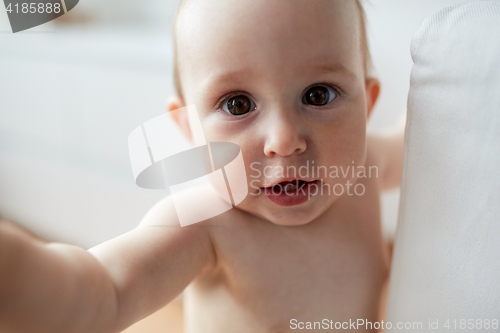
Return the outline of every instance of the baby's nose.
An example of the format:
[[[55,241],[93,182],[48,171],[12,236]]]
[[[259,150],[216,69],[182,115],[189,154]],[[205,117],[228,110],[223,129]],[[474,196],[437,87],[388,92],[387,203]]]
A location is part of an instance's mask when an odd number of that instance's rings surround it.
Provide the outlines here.
[[[268,119],[266,119],[265,130],[265,137],[264,152],[266,156],[271,157],[276,155],[281,156],[289,156],[293,154],[300,154],[306,150],[307,146],[303,131],[304,129],[303,123],[293,111],[285,110],[274,113],[275,110],[271,110]]]

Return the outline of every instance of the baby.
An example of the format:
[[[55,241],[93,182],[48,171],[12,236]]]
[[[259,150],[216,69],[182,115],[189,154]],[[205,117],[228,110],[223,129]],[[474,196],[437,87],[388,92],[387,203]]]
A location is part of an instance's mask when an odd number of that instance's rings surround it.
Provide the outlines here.
[[[196,105],[207,142],[233,142],[241,148],[248,178],[248,195],[239,205],[223,214],[190,226],[180,227],[171,197],[167,197],[150,210],[136,229],[87,251],[74,246],[38,241],[7,225],[0,225],[0,331],[31,332],[118,332],[159,309],[184,291],[185,332],[197,333],[290,332],[299,328],[335,329],[335,323],[345,323],[378,321],[383,286],[388,276],[389,259],[381,234],[379,199],[381,190],[398,186],[401,176],[402,132],[392,135],[366,136],[366,123],[379,94],[379,82],[369,76],[369,57],[361,5],[355,0],[188,0],[181,3],[175,24],[176,58],[175,74],[178,96],[170,99],[167,106],[170,111],[192,104]],[[174,119],[188,139],[192,139],[188,119],[181,113],[173,113]],[[371,325],[361,325],[359,331],[376,331]],[[200,195],[193,188],[191,196]]]

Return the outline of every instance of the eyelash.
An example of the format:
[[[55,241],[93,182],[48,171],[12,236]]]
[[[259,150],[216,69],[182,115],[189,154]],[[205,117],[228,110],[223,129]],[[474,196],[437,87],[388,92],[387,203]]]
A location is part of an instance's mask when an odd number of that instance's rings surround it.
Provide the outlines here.
[[[333,100],[326,104],[327,105],[329,104],[343,95],[343,94],[340,89],[330,84],[324,83],[316,83],[306,88],[302,94],[302,98],[301,101],[303,101],[305,97],[305,93],[309,90],[314,87],[320,86],[326,87],[331,89],[335,92],[336,96]],[[245,96],[249,98],[249,99],[253,101],[253,99],[245,93],[241,92],[234,92],[225,96],[218,101],[216,105],[217,105],[217,109],[223,111],[221,112],[228,113],[222,109],[225,103],[227,103],[229,99],[230,99],[237,96]],[[249,113],[252,111],[248,112]]]

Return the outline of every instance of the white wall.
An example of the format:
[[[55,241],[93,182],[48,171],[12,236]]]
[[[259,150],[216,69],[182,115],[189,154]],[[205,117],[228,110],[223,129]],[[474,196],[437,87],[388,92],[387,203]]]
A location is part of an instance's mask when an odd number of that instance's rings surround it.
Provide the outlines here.
[[[130,131],[143,122],[163,112],[166,98],[172,93],[170,29],[177,1],[147,1],[117,0],[111,1],[83,0],[68,15],[89,17],[91,24],[70,26],[51,23],[25,33],[10,34],[4,6],[0,10],[0,214],[24,225],[45,237],[89,247],[133,228],[151,205],[165,194],[161,191],[145,190],[135,187],[128,159],[127,137]],[[394,124],[405,109],[411,65],[409,50],[411,36],[425,16],[444,6],[459,2],[455,0],[371,0],[367,7],[369,34],[375,68],[384,89],[370,123],[370,130],[379,130]],[[384,197],[383,215],[387,233],[391,233],[395,226],[398,196],[397,191]],[[172,131],[172,144],[186,144],[177,131]]]

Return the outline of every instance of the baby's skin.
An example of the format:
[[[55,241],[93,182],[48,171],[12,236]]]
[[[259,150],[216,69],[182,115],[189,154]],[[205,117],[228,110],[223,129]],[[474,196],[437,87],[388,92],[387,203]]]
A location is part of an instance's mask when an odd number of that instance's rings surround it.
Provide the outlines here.
[[[223,214],[190,226],[180,227],[172,199],[168,197],[154,206],[134,230],[86,251],[78,247],[37,240],[8,225],[0,224],[0,267],[3,273],[0,279],[0,310],[0,330],[48,332],[119,332],[170,302],[184,290],[185,328],[188,333],[293,332],[300,322],[320,322],[379,321],[382,290],[388,276],[389,258],[381,234],[379,197],[382,190],[398,186],[400,181],[403,140],[403,131],[378,136],[366,134],[366,122],[378,97],[379,83],[367,75],[358,13],[354,1],[336,0],[191,0],[183,4],[176,23],[177,57],[182,95],[169,99],[168,111],[195,103],[208,142],[232,142],[240,145],[248,178],[249,193],[243,202]],[[289,197],[272,194],[272,190],[298,178],[306,190],[314,184],[324,189],[323,194]],[[328,176],[319,178],[309,170],[307,177],[272,172],[310,165],[329,169]],[[175,113],[174,120],[188,139],[192,140],[189,123],[182,113]],[[330,172],[331,166],[339,170],[336,178]],[[193,200],[200,193],[192,188]]]

